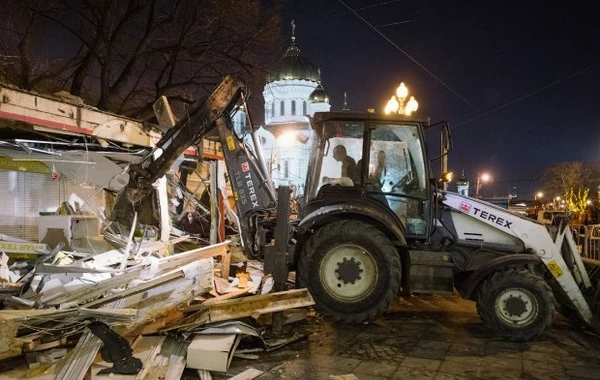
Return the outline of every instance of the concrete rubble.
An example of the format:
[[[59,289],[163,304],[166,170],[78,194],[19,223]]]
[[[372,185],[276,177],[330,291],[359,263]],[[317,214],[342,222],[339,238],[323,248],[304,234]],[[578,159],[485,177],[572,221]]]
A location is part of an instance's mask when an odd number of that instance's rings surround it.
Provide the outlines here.
[[[179,379],[186,367],[198,370],[199,378],[210,378],[210,371],[226,372],[238,349],[240,357],[257,359],[257,354],[273,350],[304,337],[289,332],[284,336],[271,336],[269,329],[273,313],[283,314],[285,324],[300,320],[306,315],[305,308],[315,303],[305,288],[273,292],[273,279],[262,272],[262,262],[248,260],[230,241],[172,253],[177,243],[186,241],[186,236],[175,237],[167,243],[107,233],[107,240],[117,248],[96,254],[63,250],[63,244],[37,252],[33,259],[10,259],[2,251],[0,264],[0,360],[24,359],[25,364],[1,374],[7,378],[70,379],[99,378],[106,373],[117,379]],[[259,371],[249,369],[248,376],[257,376]]]

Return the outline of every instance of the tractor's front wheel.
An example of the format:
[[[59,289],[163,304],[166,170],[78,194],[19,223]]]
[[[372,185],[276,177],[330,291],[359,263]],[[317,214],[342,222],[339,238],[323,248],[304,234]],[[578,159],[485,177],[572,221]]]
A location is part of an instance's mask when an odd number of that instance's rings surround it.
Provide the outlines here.
[[[396,297],[400,284],[401,271],[399,255],[387,236],[372,225],[360,221],[344,220],[322,226],[310,237],[303,251],[299,264],[299,275],[300,285],[308,288],[315,301],[315,309],[321,314],[334,320],[349,323],[357,323],[374,319],[382,313]]]
[[[493,274],[484,281],[479,289],[477,300],[477,310],[484,324],[495,331],[500,335],[513,341],[525,341],[541,334],[551,325],[555,310],[555,300],[551,289],[544,279],[528,270],[520,268],[510,268]]]

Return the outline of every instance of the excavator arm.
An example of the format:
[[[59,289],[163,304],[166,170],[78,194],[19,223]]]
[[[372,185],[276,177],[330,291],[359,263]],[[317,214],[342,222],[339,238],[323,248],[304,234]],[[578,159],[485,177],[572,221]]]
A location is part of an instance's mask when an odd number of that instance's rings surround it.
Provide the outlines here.
[[[151,224],[156,219],[154,213],[156,201],[151,197],[154,193],[152,185],[167,172],[178,158],[189,146],[201,144],[203,138],[209,137],[221,142],[225,161],[230,178],[237,209],[242,237],[248,249],[255,253],[259,248],[255,245],[259,234],[258,217],[263,216],[271,209],[276,207],[275,196],[270,179],[265,171],[259,145],[249,149],[234,133],[230,114],[241,101],[245,101],[243,85],[229,76],[220,83],[206,100],[194,111],[180,120],[162,136],[154,148],[140,162],[129,165],[129,182],[119,194],[111,215],[111,219],[128,228],[136,211],[140,223]]]
[[[217,120],[224,117],[226,118],[240,100],[243,89],[242,85],[238,83],[231,77],[226,77],[211,94],[194,112],[178,121],[175,126],[167,130],[151,152],[145,156],[141,162],[131,165],[129,172],[130,178],[128,187],[133,190],[134,202],[136,201],[135,196],[142,197],[146,195],[154,182],[165,174],[181,154],[190,146],[200,144],[201,140],[215,129]]]

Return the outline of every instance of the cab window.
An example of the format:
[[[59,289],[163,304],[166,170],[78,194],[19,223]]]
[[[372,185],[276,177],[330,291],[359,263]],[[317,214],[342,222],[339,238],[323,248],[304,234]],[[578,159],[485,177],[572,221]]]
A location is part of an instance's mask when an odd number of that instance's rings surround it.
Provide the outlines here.
[[[383,193],[389,206],[398,217],[405,225],[409,235],[423,236],[426,231],[426,220],[423,214],[421,205],[427,196],[427,176],[423,152],[423,144],[416,125],[409,125],[381,124],[373,126],[371,134],[371,143],[369,149],[369,161],[367,183],[367,188],[372,197],[380,197]]]
[[[319,179],[319,186],[325,185],[354,186],[360,184],[360,167],[362,160],[363,139],[364,131],[364,123],[346,123],[332,122],[327,124],[325,128],[324,151]]]

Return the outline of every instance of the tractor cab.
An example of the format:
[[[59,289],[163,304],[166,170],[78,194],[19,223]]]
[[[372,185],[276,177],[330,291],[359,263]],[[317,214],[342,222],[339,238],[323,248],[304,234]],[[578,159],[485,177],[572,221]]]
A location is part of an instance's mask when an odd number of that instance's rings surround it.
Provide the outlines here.
[[[429,123],[427,118],[397,115],[377,115],[368,113],[331,112],[316,114],[312,122],[314,140],[308,168],[304,202],[305,215],[329,205],[340,204],[355,204],[354,210],[367,216],[372,215],[386,225],[394,224],[401,227],[404,237],[425,238],[431,228],[429,179],[430,170],[425,151],[426,147],[423,130]]]

